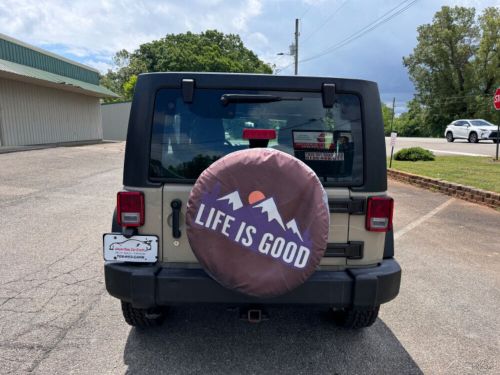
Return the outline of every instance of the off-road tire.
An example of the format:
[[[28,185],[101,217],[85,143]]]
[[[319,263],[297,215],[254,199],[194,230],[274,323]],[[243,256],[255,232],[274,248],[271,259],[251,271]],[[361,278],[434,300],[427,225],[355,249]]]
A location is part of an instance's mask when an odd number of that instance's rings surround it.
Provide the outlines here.
[[[453,133],[450,131],[446,133],[446,138],[447,142],[454,142],[454,140]]]
[[[468,140],[469,143],[478,143],[479,141],[479,139],[477,133],[473,132],[472,131],[469,135]]]
[[[123,316],[127,324],[134,327],[143,328],[154,327],[158,326],[162,324],[166,314],[165,310],[160,308],[152,310],[134,308],[131,304],[127,302],[121,301],[121,304]]]
[[[368,327],[372,325],[377,319],[379,310],[379,306],[372,308],[367,308],[363,309],[359,308],[346,309],[344,310],[333,311],[333,319],[336,324],[340,327],[347,329],[358,329]]]

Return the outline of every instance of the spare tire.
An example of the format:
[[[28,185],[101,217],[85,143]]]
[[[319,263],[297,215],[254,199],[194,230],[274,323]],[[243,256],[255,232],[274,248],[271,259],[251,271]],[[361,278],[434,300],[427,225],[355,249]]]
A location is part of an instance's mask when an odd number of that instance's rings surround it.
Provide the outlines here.
[[[229,154],[210,165],[198,178],[189,197],[186,220],[189,243],[195,255],[208,274],[225,287],[256,297],[272,297],[286,293],[304,283],[317,267],[326,250],[329,224],[329,214],[326,193],[314,171],[301,161],[286,153],[268,148],[254,148]]]

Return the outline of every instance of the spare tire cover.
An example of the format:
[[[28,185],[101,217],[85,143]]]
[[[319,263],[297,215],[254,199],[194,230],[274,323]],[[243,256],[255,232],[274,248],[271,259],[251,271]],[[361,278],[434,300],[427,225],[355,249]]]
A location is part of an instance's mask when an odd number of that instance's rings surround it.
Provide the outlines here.
[[[225,287],[253,296],[266,297],[278,296],[292,290],[306,281],[318,265],[326,249],[329,224],[329,214],[326,193],[314,171],[301,161],[286,153],[268,148],[253,148],[229,154],[210,165],[198,178],[190,194],[186,219],[188,239],[194,254],[209,275]]]

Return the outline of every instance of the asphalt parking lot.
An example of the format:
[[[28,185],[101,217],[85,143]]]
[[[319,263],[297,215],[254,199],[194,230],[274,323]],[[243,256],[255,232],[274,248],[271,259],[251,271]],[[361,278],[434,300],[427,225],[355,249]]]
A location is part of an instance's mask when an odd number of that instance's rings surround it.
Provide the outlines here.
[[[398,137],[394,151],[395,152],[403,148],[414,147],[422,147],[431,151],[438,155],[449,156],[457,155],[474,156],[489,156],[494,157],[496,152],[496,145],[491,141],[482,141],[478,143],[469,143],[464,139],[458,139],[452,143],[448,143],[445,138],[420,138]],[[390,155],[390,137],[386,137],[386,149],[387,155]]]
[[[500,213],[491,209],[395,182],[390,182],[390,193],[396,200],[395,227],[396,255],[403,269],[401,292],[397,299],[381,308],[380,318],[373,327],[359,332],[344,331],[333,327],[324,311],[308,308],[273,308],[267,321],[256,326],[239,320],[236,312],[211,306],[173,308],[164,327],[151,331],[138,331],[127,326],[122,319],[119,302],[105,293],[102,271],[101,234],[109,230],[116,191],[120,189],[124,143],[113,143],[88,146],[39,150],[0,155],[0,224],[1,230],[0,293],[0,373],[36,373],[45,374],[170,373],[174,374],[237,373],[399,374],[438,373],[500,374],[500,247],[498,233]]]

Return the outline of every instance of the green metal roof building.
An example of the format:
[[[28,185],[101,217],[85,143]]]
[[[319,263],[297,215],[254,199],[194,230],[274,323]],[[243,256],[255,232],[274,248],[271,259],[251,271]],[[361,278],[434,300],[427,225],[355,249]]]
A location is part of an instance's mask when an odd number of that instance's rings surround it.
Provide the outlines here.
[[[97,140],[102,139],[102,131],[100,105],[100,98],[118,96],[99,84],[99,72],[92,68],[30,45],[0,33],[0,147]]]

